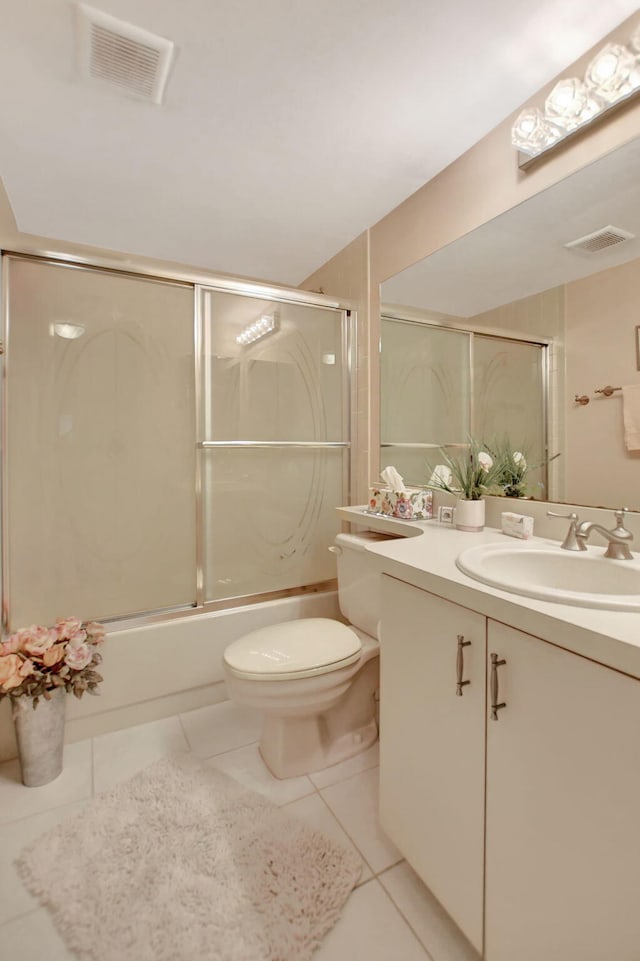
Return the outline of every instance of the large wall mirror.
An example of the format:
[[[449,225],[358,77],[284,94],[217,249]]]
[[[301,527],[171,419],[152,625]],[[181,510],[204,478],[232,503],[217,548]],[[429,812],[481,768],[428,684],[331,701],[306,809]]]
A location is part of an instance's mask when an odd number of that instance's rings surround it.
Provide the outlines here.
[[[640,453],[625,441],[622,386],[640,384],[640,140],[632,141],[386,281],[381,287],[381,467],[393,462],[412,484],[426,484],[434,445],[464,443],[469,437],[508,436],[516,447],[524,446],[535,462],[559,452],[559,457],[531,478],[530,494],[539,499],[595,506],[640,508]]]

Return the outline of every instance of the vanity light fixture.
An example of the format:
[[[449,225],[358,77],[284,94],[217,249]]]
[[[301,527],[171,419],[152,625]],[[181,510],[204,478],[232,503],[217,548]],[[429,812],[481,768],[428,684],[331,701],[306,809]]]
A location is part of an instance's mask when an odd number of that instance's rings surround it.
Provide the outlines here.
[[[278,329],[278,319],[276,313],[262,316],[252,324],[244,328],[236,338],[236,342],[242,346],[247,346]]]
[[[638,25],[627,45],[607,43],[589,63],[583,79],[572,77],[560,80],[547,97],[543,107],[529,106],[521,111],[512,128],[512,144],[519,150],[519,167],[524,168],[557,145],[606,115],[640,93],[640,25]]]

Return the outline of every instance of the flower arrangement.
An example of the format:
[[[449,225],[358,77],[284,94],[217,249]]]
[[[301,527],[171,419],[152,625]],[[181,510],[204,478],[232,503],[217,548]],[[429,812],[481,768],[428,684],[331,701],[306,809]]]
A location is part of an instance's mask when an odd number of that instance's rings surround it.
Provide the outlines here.
[[[502,454],[499,458],[500,469],[497,479],[498,486],[502,488],[505,497],[527,497],[527,490],[526,475],[528,471],[527,460],[522,452],[508,448]]]
[[[452,457],[444,447],[439,448],[444,464],[439,464],[431,473],[431,478],[427,486],[443,490],[468,500],[478,500],[485,494],[489,493],[496,485],[499,466],[484,447],[471,438],[468,447],[456,457]]]
[[[484,445],[492,455],[498,467],[496,483],[500,491],[496,492],[508,497],[520,498],[528,496],[527,474],[550,462],[560,456],[558,453],[547,459],[534,464],[530,464],[522,451],[514,449],[509,439],[506,437]]]
[[[86,690],[91,694],[97,694],[97,685],[103,678],[95,669],[103,659],[97,649],[103,642],[105,635],[105,627],[97,622],[82,623],[78,618],[69,617],[57,620],[52,628],[35,625],[17,631],[0,644],[0,697],[32,697],[34,710],[41,696],[49,701],[55,688],[63,688],[80,699]]]

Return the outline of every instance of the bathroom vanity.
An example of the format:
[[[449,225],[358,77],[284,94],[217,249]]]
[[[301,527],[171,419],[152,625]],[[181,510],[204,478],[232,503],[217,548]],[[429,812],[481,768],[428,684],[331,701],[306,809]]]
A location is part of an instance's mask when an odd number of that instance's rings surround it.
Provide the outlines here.
[[[397,520],[396,531],[401,538],[371,547],[386,558],[382,586],[380,818],[384,829],[483,958],[492,961],[639,961],[640,943],[640,614],[579,607],[520,597],[474,581],[456,568],[455,560],[467,547],[508,540],[495,529],[469,535],[431,522],[412,525]],[[355,508],[339,510],[344,519],[376,528],[378,519]],[[393,521],[383,520],[384,529],[391,534]]]

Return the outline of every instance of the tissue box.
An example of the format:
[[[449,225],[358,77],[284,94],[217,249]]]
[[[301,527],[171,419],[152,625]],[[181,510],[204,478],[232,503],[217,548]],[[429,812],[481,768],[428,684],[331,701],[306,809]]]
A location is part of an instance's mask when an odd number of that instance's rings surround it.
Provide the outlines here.
[[[433,513],[432,504],[433,496],[431,491],[416,489],[409,489],[405,492],[398,492],[385,488],[371,488],[368,508],[367,512],[404,519],[423,520],[430,519]]]
[[[512,512],[502,512],[501,516],[502,524],[502,532],[507,535],[524,539],[530,539],[533,535],[534,519],[532,516],[524,515]]]

